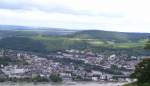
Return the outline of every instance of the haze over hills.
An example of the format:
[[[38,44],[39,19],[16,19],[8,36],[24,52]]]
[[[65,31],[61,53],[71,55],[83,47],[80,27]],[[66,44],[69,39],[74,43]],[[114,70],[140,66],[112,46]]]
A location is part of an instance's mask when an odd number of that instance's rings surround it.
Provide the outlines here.
[[[22,32],[23,31],[36,34],[51,35],[65,35],[69,37],[84,39],[99,39],[103,41],[122,42],[136,42],[141,40],[148,39],[150,35],[150,33],[135,33],[119,32],[111,31],[95,30],[72,30],[60,28],[53,28],[39,27],[35,27],[23,26],[7,25],[0,25],[0,30],[4,31],[8,33],[10,31],[15,31],[19,33],[20,31]],[[21,35],[23,33],[19,34]],[[28,33],[27,35],[29,35]]]
[[[0,25],[0,30],[13,31],[33,31],[37,33],[53,34],[53,35],[57,34],[58,35],[68,34],[78,31],[76,30],[71,30],[60,28],[54,28],[42,27],[38,27],[24,26],[10,25]]]

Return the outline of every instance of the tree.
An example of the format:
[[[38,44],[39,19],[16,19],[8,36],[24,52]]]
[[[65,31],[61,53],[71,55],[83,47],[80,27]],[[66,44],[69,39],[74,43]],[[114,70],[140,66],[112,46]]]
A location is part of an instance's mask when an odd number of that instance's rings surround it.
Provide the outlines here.
[[[140,85],[147,83],[149,84],[150,80],[150,58],[145,58],[147,59],[143,59],[140,63],[136,65],[134,73],[131,75],[131,78],[137,78],[138,80],[138,84],[142,84]],[[146,49],[150,50],[150,40],[149,40],[146,45],[145,48]],[[145,86],[147,86],[146,84]]]
[[[50,76],[50,80],[53,82],[62,82],[62,79],[59,74],[53,74],[51,75]]]
[[[38,75],[34,77],[33,76],[32,81],[37,82],[48,82],[49,80],[49,79],[45,77],[40,77],[42,76]]]
[[[133,78],[137,78],[138,79],[138,83],[143,83],[150,82],[150,58],[146,58],[148,59],[143,59],[143,61],[142,61],[137,65],[136,66],[135,72],[130,76]]]

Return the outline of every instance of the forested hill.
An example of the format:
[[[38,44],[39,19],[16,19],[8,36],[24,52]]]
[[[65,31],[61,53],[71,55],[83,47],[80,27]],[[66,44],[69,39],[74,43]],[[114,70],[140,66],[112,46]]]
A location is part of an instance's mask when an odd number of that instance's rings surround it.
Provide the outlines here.
[[[107,31],[97,30],[83,30],[85,31],[80,31],[75,33],[69,36],[76,38],[89,39],[99,39],[105,41],[122,42],[137,42],[145,39],[149,39],[148,38],[150,35],[150,33],[132,33],[118,32]]]
[[[59,29],[45,28],[36,29],[31,27],[26,29],[26,27],[14,26],[13,27],[9,26],[2,26],[0,24],[0,48],[4,48],[17,50],[21,50],[37,52],[50,52],[59,50],[72,49],[81,49],[79,50],[89,49],[96,52],[99,52],[107,50],[111,50],[108,52],[112,52],[112,50],[118,51],[122,50],[126,50],[128,52],[133,54],[137,54],[137,53],[146,55],[147,54],[143,49],[150,35],[150,33],[130,33],[116,32],[97,30],[82,30],[84,31],[76,30]],[[129,52],[132,51],[134,52]]]
[[[150,33],[133,33],[117,32],[111,31],[95,30],[72,30],[60,28],[54,28],[38,27],[21,26],[9,25],[0,25],[0,37],[2,36],[6,37],[7,35],[10,36],[31,36],[40,34],[48,36],[48,35],[51,36],[51,35],[56,36],[65,35],[65,37],[77,38],[84,39],[98,39],[104,41],[108,41],[120,43],[125,42],[123,43],[130,42],[137,42],[142,41],[149,38],[150,34]]]

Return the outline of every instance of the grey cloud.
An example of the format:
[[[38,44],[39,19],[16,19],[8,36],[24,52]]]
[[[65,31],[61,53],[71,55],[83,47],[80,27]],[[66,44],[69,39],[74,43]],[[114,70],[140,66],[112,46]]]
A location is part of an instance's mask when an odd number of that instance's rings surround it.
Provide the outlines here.
[[[0,0],[0,9],[4,9],[17,10],[23,10],[28,8],[32,6],[27,3],[25,3],[21,0],[20,1],[16,0]]]
[[[19,3],[15,3],[7,2],[3,0],[1,1],[0,2],[0,8],[3,9],[14,9],[12,10],[17,9],[23,9],[25,7],[23,5]]]
[[[31,3],[26,0],[0,0],[0,9],[4,9],[15,10],[30,10],[35,9],[46,12],[51,13],[62,13],[66,14],[79,15],[93,16],[97,16],[110,17],[122,17],[124,16],[120,14],[122,13],[117,14],[119,13],[107,13],[99,12],[95,14],[91,12],[86,11],[82,11],[74,10],[66,6],[61,5],[59,4],[55,4],[53,3],[45,5],[33,3]]]
[[[53,13],[52,12],[60,13],[73,14],[77,14],[77,12],[73,11],[73,10],[65,6],[55,4],[43,5],[36,4],[32,3],[27,3],[24,1],[12,0],[14,1],[6,0],[0,0],[0,9],[4,9],[15,10],[29,10],[36,9],[42,11]]]

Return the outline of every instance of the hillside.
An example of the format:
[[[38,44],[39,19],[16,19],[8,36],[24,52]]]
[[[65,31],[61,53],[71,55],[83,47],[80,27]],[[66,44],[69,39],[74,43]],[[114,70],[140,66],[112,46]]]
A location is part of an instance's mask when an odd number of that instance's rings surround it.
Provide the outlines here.
[[[149,38],[150,34],[150,33],[133,33],[117,32],[111,31],[95,30],[71,30],[60,28],[55,28],[39,27],[35,27],[23,26],[7,25],[0,25],[0,37],[5,36],[3,37],[10,36],[33,36],[37,35],[41,34],[39,35],[52,36],[61,36],[59,35],[69,38],[67,37],[71,38],[86,39],[99,39],[99,40],[107,42],[108,41],[118,43],[122,43],[135,42],[144,41],[144,40]]]
[[[70,49],[77,49],[81,50],[88,49],[92,50],[95,52],[102,52],[106,51],[110,53],[111,52],[119,51],[120,52],[124,51],[128,53],[135,54],[142,54],[147,55],[147,52],[143,50],[145,44],[147,40],[150,35],[149,33],[131,33],[113,32],[109,31],[93,30],[88,30],[78,31],[72,30],[74,32],[70,32],[71,30],[66,30],[66,28],[64,33],[64,29],[60,30],[56,29],[57,30],[52,29],[50,30],[46,29],[42,29],[42,31],[32,30],[23,30],[18,28],[18,30],[14,30],[14,26],[11,30],[11,26],[9,26],[9,30],[1,30],[0,33],[0,39],[1,37],[0,44],[0,48],[7,48],[12,49],[29,51],[38,52],[51,52],[59,50]],[[66,31],[67,31],[70,33],[66,33]]]
[[[110,41],[119,43],[126,42],[137,42],[141,40],[148,39],[148,38],[150,35],[150,33],[131,33],[117,32],[108,31],[96,30],[87,30],[83,31],[80,31],[75,33],[71,35],[70,36],[72,37],[86,39],[99,39],[105,41]]]
[[[44,49],[46,49],[44,45],[39,41],[33,40],[29,38],[25,37],[6,37],[8,38],[1,39],[0,42],[0,47],[3,48],[9,49],[20,50],[26,51],[41,52],[46,52],[46,50]]]

